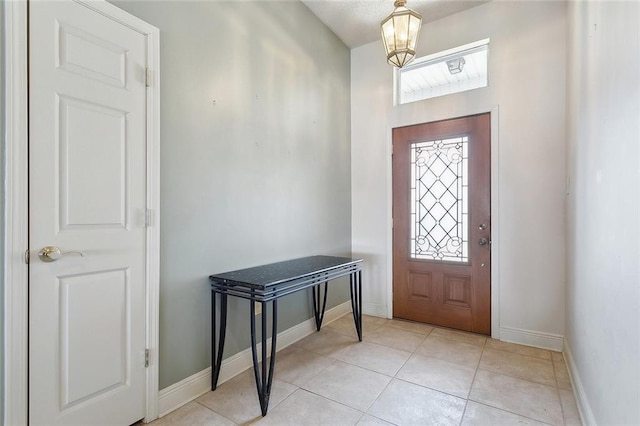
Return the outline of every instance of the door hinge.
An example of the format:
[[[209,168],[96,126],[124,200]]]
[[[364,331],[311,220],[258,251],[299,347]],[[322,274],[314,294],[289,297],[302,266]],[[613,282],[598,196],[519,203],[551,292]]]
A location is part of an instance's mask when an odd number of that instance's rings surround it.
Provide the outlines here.
[[[145,367],[149,367],[150,357],[150,351],[149,349],[145,349]]]
[[[151,209],[145,209],[145,227],[150,227],[151,225]]]
[[[25,252],[24,256],[24,260],[26,264],[29,264],[30,260],[30,251],[27,249]]]
[[[145,75],[145,83],[146,87],[151,87],[152,81],[152,72],[150,68],[146,68]]]
[[[394,220],[392,217],[391,222],[392,229],[394,229]]]

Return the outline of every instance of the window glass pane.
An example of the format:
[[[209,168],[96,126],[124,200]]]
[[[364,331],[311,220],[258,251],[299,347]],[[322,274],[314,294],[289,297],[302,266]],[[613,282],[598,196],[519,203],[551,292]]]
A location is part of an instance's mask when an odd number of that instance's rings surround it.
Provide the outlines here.
[[[417,59],[413,64],[402,69],[396,74],[398,81],[396,85],[398,92],[398,99],[400,104],[412,102],[488,86],[488,40],[486,43],[469,49],[461,50],[456,53],[443,53],[430,56],[428,60]]]
[[[468,135],[454,138],[413,143],[410,150],[411,160],[410,201],[411,199],[410,218],[411,230],[409,251],[410,257],[416,259],[461,262],[469,262],[468,245],[469,236],[468,227],[468,185],[467,181],[468,167]]]

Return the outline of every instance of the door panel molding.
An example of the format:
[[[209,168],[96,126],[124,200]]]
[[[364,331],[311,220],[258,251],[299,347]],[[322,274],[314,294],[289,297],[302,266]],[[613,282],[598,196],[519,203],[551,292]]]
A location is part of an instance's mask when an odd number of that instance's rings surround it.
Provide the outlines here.
[[[4,3],[5,101],[3,106],[6,126],[6,157],[4,163],[5,192],[4,221],[5,232],[3,265],[4,269],[4,400],[0,417],[5,424],[28,424],[28,418],[28,316],[28,266],[25,262],[25,252],[28,248],[28,102],[27,27],[28,17],[26,0]],[[158,360],[160,229],[160,83],[159,30],[151,25],[105,1],[91,1],[73,0],[82,5],[110,18],[144,35],[147,41],[147,61],[153,77],[151,83],[146,90],[146,120],[147,144],[146,199],[148,222],[146,233],[146,346],[150,351],[149,366],[146,370],[146,423],[158,418]]]

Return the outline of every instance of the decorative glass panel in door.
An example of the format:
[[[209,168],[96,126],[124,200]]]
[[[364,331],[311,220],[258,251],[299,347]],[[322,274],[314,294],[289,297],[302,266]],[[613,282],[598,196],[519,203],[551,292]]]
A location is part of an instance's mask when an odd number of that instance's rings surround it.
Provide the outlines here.
[[[410,254],[411,258],[462,262],[468,262],[469,251],[468,220],[468,150],[469,139],[467,135],[454,138],[411,143],[411,220]]]

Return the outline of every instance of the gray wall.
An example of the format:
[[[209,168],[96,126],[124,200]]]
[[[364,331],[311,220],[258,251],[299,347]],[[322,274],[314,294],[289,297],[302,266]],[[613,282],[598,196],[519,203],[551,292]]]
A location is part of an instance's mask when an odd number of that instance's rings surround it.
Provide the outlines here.
[[[640,173],[640,82],[638,78],[640,71],[640,31],[637,24],[640,13],[640,4],[636,2],[568,2],[568,38],[569,54],[567,126],[568,130],[568,174],[571,184],[567,207],[567,221],[568,273],[566,291],[566,352],[570,362],[576,394],[585,424],[620,425],[640,424]]]
[[[222,2],[114,1],[118,6],[161,29],[161,188],[160,388],[164,388],[210,366],[210,303],[208,281],[209,274],[315,254],[351,255],[350,128],[350,56],[348,48],[300,2]],[[249,302],[242,300],[230,301],[229,328],[225,358],[249,346]],[[283,330],[312,317],[310,295],[296,293],[280,304],[279,329]],[[348,283],[344,280],[331,288],[330,307],[348,299]]]

